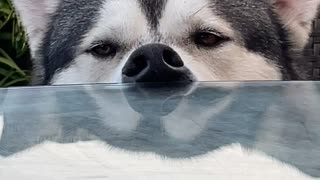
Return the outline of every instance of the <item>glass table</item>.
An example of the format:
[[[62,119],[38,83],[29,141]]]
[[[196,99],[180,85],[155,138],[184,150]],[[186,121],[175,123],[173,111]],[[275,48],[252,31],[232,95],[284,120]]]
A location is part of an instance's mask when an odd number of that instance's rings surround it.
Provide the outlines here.
[[[0,89],[0,180],[29,180],[118,179],[181,179],[185,180],[200,179],[313,179],[320,178],[320,82],[277,82],[213,83],[176,84],[164,84],[108,85],[104,84]]]

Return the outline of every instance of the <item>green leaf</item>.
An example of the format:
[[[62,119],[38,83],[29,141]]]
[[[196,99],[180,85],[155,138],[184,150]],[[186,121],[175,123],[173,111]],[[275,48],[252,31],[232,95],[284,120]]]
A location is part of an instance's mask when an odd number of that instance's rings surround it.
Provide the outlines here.
[[[11,20],[13,13],[13,11],[11,10],[5,20],[1,25],[0,23],[0,30]]]
[[[0,35],[0,40],[11,40],[11,35],[12,37],[11,33],[7,32],[1,32]]]
[[[6,78],[3,78],[0,82],[0,86],[4,87],[4,86],[6,82],[15,72],[13,71],[9,72],[5,77]]]
[[[25,72],[22,71],[12,60],[1,57],[0,58],[0,63],[4,64],[8,66],[13,69],[14,69],[22,75],[26,75]]]
[[[27,43],[27,38],[21,23],[18,19],[10,0],[0,0],[0,82],[0,87],[5,87],[9,86],[14,85],[21,82],[28,82],[30,79],[29,72],[22,69],[15,63],[15,60],[20,60],[26,57],[28,57],[28,53],[29,49]]]
[[[1,67],[0,71],[0,75],[5,76],[7,76],[9,73],[9,71],[5,69],[2,69]]]
[[[3,85],[2,87],[8,87],[16,84],[21,82],[25,82],[28,81],[28,78],[18,78],[20,79],[16,79],[9,82]]]

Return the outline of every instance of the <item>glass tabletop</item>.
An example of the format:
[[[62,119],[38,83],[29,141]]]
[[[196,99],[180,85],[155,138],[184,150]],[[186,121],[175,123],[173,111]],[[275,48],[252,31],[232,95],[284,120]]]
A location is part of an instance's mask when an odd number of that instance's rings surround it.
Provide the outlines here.
[[[320,82],[283,82],[209,83],[175,84],[164,84],[108,85],[104,84],[0,89],[0,179],[6,180],[27,179],[37,180],[42,179],[133,179],[240,179],[320,179]]]

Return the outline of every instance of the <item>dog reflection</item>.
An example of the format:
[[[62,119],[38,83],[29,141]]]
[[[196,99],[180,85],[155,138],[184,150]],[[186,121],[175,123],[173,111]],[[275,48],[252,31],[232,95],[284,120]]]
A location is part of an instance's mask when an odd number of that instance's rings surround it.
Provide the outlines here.
[[[285,163],[292,165],[313,176],[320,177],[319,168],[320,136],[319,107],[315,105],[320,102],[320,98],[315,92],[319,86],[294,84],[289,87],[278,85],[249,85],[221,83],[216,85],[202,84],[196,84],[160,85],[140,85],[121,87],[85,87],[69,90],[64,88],[48,92],[41,96],[41,92],[28,96],[28,92],[17,98],[17,94],[11,95],[19,101],[27,101],[34,98],[33,105],[29,107],[14,107],[5,109],[5,121],[3,133],[0,143],[0,155],[9,156],[49,140],[61,143],[68,143],[82,141],[100,140],[114,147],[134,152],[151,152],[170,158],[190,158],[206,154],[235,143],[245,148],[260,151]],[[13,101],[8,96],[7,101],[7,108]],[[37,110],[32,110],[37,106]]]

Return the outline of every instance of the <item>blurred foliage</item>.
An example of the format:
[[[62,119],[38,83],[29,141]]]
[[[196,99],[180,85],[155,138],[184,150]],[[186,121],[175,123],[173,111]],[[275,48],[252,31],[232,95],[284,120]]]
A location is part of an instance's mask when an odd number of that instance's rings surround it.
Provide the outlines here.
[[[9,0],[0,0],[0,87],[4,87],[13,86],[23,85],[27,84],[30,79],[30,58],[28,46],[26,40],[27,39],[20,22],[17,18],[16,14]]]

